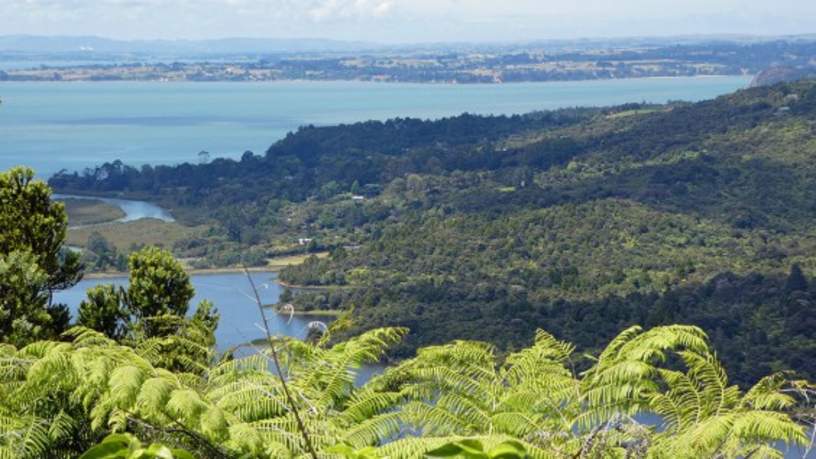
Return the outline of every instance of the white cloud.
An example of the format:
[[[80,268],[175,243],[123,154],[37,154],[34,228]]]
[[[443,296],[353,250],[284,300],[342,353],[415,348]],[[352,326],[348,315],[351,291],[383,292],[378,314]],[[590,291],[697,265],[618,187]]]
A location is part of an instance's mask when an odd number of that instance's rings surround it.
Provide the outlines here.
[[[32,14],[48,12],[55,13],[65,13],[81,11],[111,12],[126,13],[135,11],[160,13],[184,10],[191,11],[195,10],[200,14],[205,14],[209,10],[213,12],[229,12],[263,13],[273,10],[283,11],[294,17],[310,17],[321,20],[334,17],[343,18],[368,17],[379,17],[388,13],[394,5],[394,0],[1,0],[0,12],[7,11],[25,14]]]
[[[315,3],[308,11],[308,15],[313,19],[317,21],[366,17],[380,17],[390,13],[394,3],[390,0],[322,0]]]
[[[126,38],[178,37],[195,38],[222,36],[304,36],[383,41],[502,40],[593,36],[695,33],[758,33],[771,34],[813,32],[816,4],[813,0],[577,0],[376,0],[0,0],[0,33],[59,34],[95,34]]]

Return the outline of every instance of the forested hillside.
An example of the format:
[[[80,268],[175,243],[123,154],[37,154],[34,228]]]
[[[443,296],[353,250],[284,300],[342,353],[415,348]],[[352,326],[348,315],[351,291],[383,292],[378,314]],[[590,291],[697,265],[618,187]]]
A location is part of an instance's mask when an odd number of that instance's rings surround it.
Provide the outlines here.
[[[76,253],[64,245],[68,218],[63,203],[51,200],[51,190],[24,167],[0,173],[0,440],[0,459],[76,458],[85,459],[299,458],[360,459],[471,458],[531,459],[632,457],[641,458],[782,458],[783,451],[807,453],[813,446],[815,386],[784,371],[765,374],[747,391],[731,383],[704,330],[688,325],[622,328],[601,351],[589,356],[540,328],[516,352],[505,354],[486,342],[461,340],[419,349],[416,355],[363,378],[363,365],[376,363],[410,331],[403,327],[377,328],[345,340],[340,335],[355,318],[349,311],[328,326],[316,328],[305,340],[276,336],[265,326],[265,338],[223,353],[216,350],[216,333],[221,315],[211,302],[202,301],[190,312],[195,293],[188,274],[168,252],[151,246],[132,253],[128,260],[128,286],[100,285],[89,289],[73,318],[64,305],[53,304],[54,292],[73,287],[84,274]],[[805,298],[806,279],[795,269],[785,287],[791,298]],[[256,291],[258,318],[265,324],[268,313]],[[807,319],[807,312],[790,319]]]
[[[750,383],[771,370],[792,369],[812,378],[816,372],[811,356],[816,350],[816,296],[807,279],[816,272],[816,161],[816,83],[808,81],[746,90],[697,104],[673,103],[663,106],[632,105],[602,109],[572,109],[510,117],[463,116],[437,121],[397,120],[332,127],[305,127],[272,146],[263,157],[247,153],[241,161],[217,160],[209,164],[132,168],[116,162],[82,174],[58,174],[49,182],[59,191],[90,191],[145,197],[164,203],[188,223],[214,222],[217,226],[205,237],[176,244],[177,255],[215,257],[214,250],[271,255],[284,251],[330,249],[331,257],[288,269],[280,275],[287,283],[326,287],[284,298],[302,309],[352,309],[356,320],[349,333],[385,325],[407,326],[412,332],[393,353],[407,357],[416,347],[461,338],[487,339],[506,352],[525,346],[539,327],[576,343],[581,350],[597,350],[622,328],[634,324],[655,325],[678,322],[697,324],[710,334],[726,365],[740,383]],[[301,238],[314,239],[310,245],[298,246]]]

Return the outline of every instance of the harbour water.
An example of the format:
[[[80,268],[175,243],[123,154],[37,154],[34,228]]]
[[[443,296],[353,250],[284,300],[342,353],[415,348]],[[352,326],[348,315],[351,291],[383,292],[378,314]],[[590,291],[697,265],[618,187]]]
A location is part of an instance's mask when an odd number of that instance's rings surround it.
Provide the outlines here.
[[[216,331],[217,349],[222,352],[264,337],[260,324],[262,320],[251,290],[249,282],[244,273],[221,273],[217,274],[197,274],[190,277],[195,291],[195,295],[189,313],[193,313],[197,304],[203,300],[212,301],[220,313],[220,321]],[[67,304],[75,318],[80,303],[86,296],[86,291],[91,287],[102,284],[111,284],[119,286],[127,286],[127,277],[86,279],[68,290],[56,292],[54,302]],[[267,319],[273,333],[284,336],[305,337],[308,331],[308,323],[315,319],[298,316],[290,317],[273,313],[272,309],[267,309]],[[281,292],[281,288],[277,282],[277,274],[272,272],[252,272],[251,276],[259,288],[259,293],[264,304],[276,303]]]
[[[631,102],[708,99],[746,87],[750,76],[725,76],[582,81],[485,85],[421,84],[355,82],[315,82],[311,81],[244,83],[83,82],[0,82],[0,169],[22,164],[34,167],[40,176],[46,177],[62,169],[78,170],[118,159],[132,165],[198,162],[200,151],[208,151],[211,157],[238,157],[248,150],[261,154],[273,143],[300,126],[308,124],[325,125],[402,117],[436,118],[457,115],[465,112],[483,114],[511,114],[565,107],[611,105]]]

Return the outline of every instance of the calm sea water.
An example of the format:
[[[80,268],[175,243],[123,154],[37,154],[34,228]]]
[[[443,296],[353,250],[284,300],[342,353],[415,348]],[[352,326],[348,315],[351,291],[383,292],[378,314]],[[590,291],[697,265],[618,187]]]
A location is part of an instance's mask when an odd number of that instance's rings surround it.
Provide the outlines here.
[[[356,82],[177,83],[145,82],[28,83],[0,82],[0,170],[22,163],[34,167],[42,177],[64,168],[75,170],[120,158],[128,164],[196,162],[200,151],[205,150],[216,156],[238,157],[248,149],[261,154],[271,144],[299,126],[307,124],[323,125],[399,117],[437,118],[466,112],[484,114],[509,114],[572,106],[596,106],[630,102],[707,99],[747,86],[750,77],[707,77],[703,78],[667,78],[487,85],[408,84]]]
[[[199,274],[190,276],[196,295],[191,303],[190,313],[195,312],[195,306],[202,300],[211,300],[220,313],[220,321],[215,333],[217,342],[216,347],[221,352],[243,345],[236,353],[240,356],[254,352],[256,348],[249,345],[253,340],[262,339],[265,335],[260,327],[262,322],[249,282],[243,273],[227,273],[223,274]],[[103,284],[110,284],[126,287],[129,281],[125,276],[112,278],[84,280],[73,287],[55,294],[54,301],[68,305],[75,319],[80,303],[85,298],[88,288]],[[273,334],[281,336],[290,336],[302,339],[307,336],[309,323],[316,320],[325,321],[325,318],[291,317],[277,314],[267,309],[267,320]],[[277,283],[277,272],[252,272],[251,275],[258,288],[261,299],[264,304],[273,304],[277,302],[283,288]],[[362,384],[373,376],[382,372],[385,367],[380,364],[369,364],[360,369],[357,376],[357,383]]]
[[[191,313],[195,310],[195,306],[202,300],[211,300],[220,312],[220,321],[216,332],[217,348],[221,351],[265,337],[259,326],[262,321],[251,291],[250,285],[245,275],[238,273],[195,275],[190,277],[196,294],[192,302]],[[127,277],[84,280],[70,289],[56,293],[53,301],[68,305],[75,318],[81,300],[86,299],[86,291],[91,287],[102,284],[113,284],[119,286],[127,286]],[[308,323],[313,320],[295,316],[290,321],[288,316],[278,315],[267,309],[267,316],[272,331],[276,334],[301,338],[306,337]],[[259,293],[264,304],[276,303],[281,292],[281,288],[277,282],[277,274],[270,272],[252,272],[252,276],[259,289]]]

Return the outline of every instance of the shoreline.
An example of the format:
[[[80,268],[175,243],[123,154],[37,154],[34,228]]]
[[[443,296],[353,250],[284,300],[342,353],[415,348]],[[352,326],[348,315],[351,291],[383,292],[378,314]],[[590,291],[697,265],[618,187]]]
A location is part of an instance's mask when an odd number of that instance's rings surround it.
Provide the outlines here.
[[[752,78],[756,75],[748,74],[700,74],[696,75],[663,75],[601,78],[590,78],[535,80],[489,81],[461,81],[439,80],[415,81],[390,80],[350,79],[281,79],[259,80],[235,80],[225,79],[202,81],[183,79],[174,80],[152,79],[130,79],[108,80],[79,79],[57,80],[24,79],[4,80],[0,81],[0,86],[4,83],[56,83],[60,84],[83,83],[100,84],[145,83],[176,84],[181,83],[201,84],[216,83],[241,84],[307,83],[365,83],[389,85],[395,84],[414,85],[448,85],[452,86],[461,85],[484,85],[488,86],[501,85],[560,83],[598,81],[643,80],[685,78],[689,79],[702,78],[714,78],[741,77]]]
[[[291,312],[280,311],[277,304],[264,305],[264,308],[270,309],[276,314],[283,316],[306,317],[329,317],[336,318],[342,315],[346,311],[333,309],[331,310],[295,310]]]
[[[343,289],[348,289],[353,287],[349,285],[339,285],[311,286],[307,285],[291,284],[286,282],[282,280],[277,280],[278,284],[283,287],[292,289],[301,290],[326,291],[336,288]]]
[[[70,199],[91,200],[114,200],[125,201],[146,202],[158,206],[158,205],[148,200],[151,197],[147,194],[120,192],[110,192],[87,190],[78,191],[76,190],[59,190],[52,187],[52,195],[58,200]]]
[[[202,268],[200,269],[185,269],[185,272],[189,275],[206,275],[229,274],[236,274],[244,272],[244,268]],[[130,273],[126,272],[102,272],[88,273],[83,276],[83,280],[103,279],[124,278],[128,277]],[[267,267],[249,267],[246,269],[250,272],[261,272],[278,273],[283,268],[274,266]]]
[[[282,270],[291,265],[301,264],[305,257],[294,255],[296,256],[287,256],[268,259],[267,265],[261,266],[245,267],[248,272],[259,272],[278,273]],[[243,273],[245,268],[241,267],[198,268],[185,267],[185,272],[189,275],[203,275],[234,274]],[[85,274],[82,279],[104,279],[128,277],[129,273],[126,271],[121,272],[115,271],[110,271],[106,272],[94,272]],[[295,288],[284,282],[277,281],[282,287],[291,288]],[[315,254],[319,257],[328,255],[328,252],[319,252]],[[307,289],[311,287],[302,287]]]

